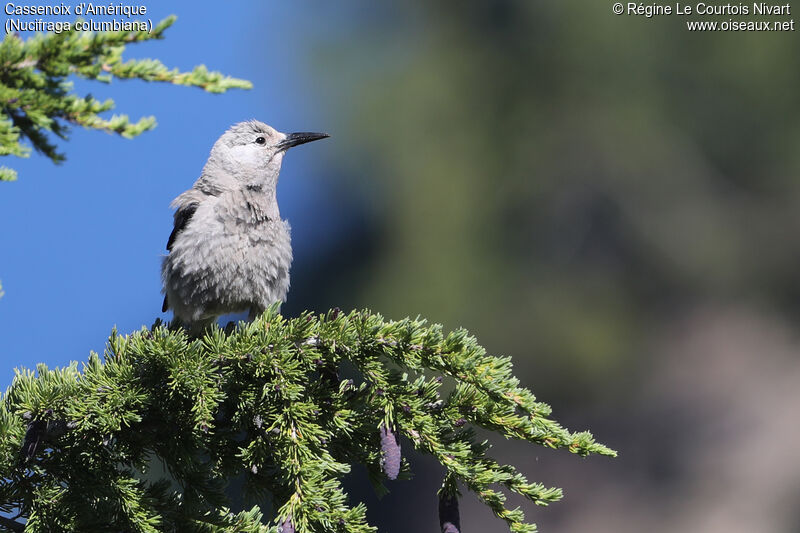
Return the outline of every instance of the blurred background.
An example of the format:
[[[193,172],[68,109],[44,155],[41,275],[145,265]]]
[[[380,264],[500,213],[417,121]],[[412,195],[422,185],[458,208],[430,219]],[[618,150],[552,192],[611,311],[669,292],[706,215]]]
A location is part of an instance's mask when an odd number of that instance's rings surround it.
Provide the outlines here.
[[[104,84],[76,81],[76,91],[115,99],[120,113],[157,116],[160,127],[132,141],[77,129],[63,146],[68,161],[57,167],[40,156],[2,162],[19,170],[19,182],[0,185],[0,274],[6,294],[0,301],[0,360],[6,386],[16,367],[86,360],[90,350],[102,351],[111,326],[128,333],[160,316],[159,260],[172,224],[168,202],[196,180],[214,140],[233,122],[256,117],[284,131],[327,130],[333,138],[294,150],[285,160],[278,193],[282,214],[292,223],[295,259],[286,311],[369,308],[391,318],[421,315],[450,329],[464,325],[493,354],[512,356],[521,381],[554,407],[554,417],[573,430],[591,429],[600,441],[620,451],[619,459],[587,458],[497,439],[494,454],[519,466],[530,479],[565,488],[565,500],[544,509],[519,501],[542,532],[596,531],[800,532],[800,464],[797,460],[800,399],[800,183],[799,58],[797,33],[689,33],[682,18],[613,16],[610,2],[548,2],[537,0],[438,2],[346,2],[263,3],[236,1],[212,7],[186,1],[147,6],[154,22],[173,12],[180,18],[163,41],[131,46],[127,57],[153,57],[186,70],[199,63],[254,82],[254,89],[213,96],[194,89],[134,82]],[[438,531],[435,494],[442,473],[432,460],[412,455],[416,479],[392,484],[392,493],[378,502],[357,470],[348,482],[381,531]],[[461,508],[463,532],[507,530],[468,493]]]

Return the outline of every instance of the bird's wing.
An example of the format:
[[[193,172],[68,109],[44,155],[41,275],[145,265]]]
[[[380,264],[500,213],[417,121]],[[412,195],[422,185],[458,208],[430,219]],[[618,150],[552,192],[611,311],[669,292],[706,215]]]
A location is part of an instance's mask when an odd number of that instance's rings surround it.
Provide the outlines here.
[[[167,250],[171,251],[175,239],[187,226],[198,207],[208,196],[201,191],[195,188],[191,188],[175,198],[170,206],[177,209],[174,215],[174,226],[167,243]]]
[[[168,251],[171,251],[175,240],[180,233],[186,228],[200,204],[206,196],[202,191],[192,188],[178,196],[171,204],[176,210],[174,217],[174,226],[172,231],[169,236],[166,247]],[[168,298],[165,296],[162,306],[162,312],[166,312],[169,307]]]
[[[194,202],[186,205],[177,210],[174,215],[174,226],[167,243],[166,247],[168,251],[171,251],[174,242],[179,233],[185,229],[198,207],[199,203]]]

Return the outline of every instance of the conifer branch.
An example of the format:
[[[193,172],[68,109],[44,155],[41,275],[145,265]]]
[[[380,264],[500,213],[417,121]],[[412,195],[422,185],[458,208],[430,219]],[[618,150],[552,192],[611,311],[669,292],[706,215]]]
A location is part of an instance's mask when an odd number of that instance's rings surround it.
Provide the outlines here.
[[[514,533],[536,531],[519,509],[506,509],[503,489],[518,493],[542,506],[561,498],[561,490],[530,482],[511,465],[501,465],[488,456],[489,443],[477,441],[473,428],[482,427],[512,438],[580,454],[616,455],[586,433],[571,433],[549,418],[550,408],[539,401],[512,376],[510,360],[490,356],[463,329],[444,335],[440,327],[417,320],[388,321],[370,312],[307,314],[288,320],[272,309],[251,324],[241,324],[228,334],[216,327],[199,340],[160,325],[124,337],[112,332],[103,361],[94,353],[79,371],[77,363],[55,370],[20,371],[0,401],[0,509],[4,516],[19,515],[20,520],[0,519],[0,530],[13,531],[24,520],[26,531],[79,530],[177,531],[249,531],[261,533],[335,531],[351,533],[373,532],[363,505],[350,506],[340,482],[354,464],[364,464],[379,492],[385,479],[409,477],[410,465],[400,457],[400,435],[419,451],[432,455],[444,466],[445,478],[439,494],[439,518],[443,532],[459,532],[458,483],[475,493]],[[246,494],[255,505],[248,511],[231,513],[225,487],[228,481],[243,474]],[[162,462],[180,487],[144,476],[155,460]],[[344,380],[339,374],[344,364],[354,376]],[[274,508],[274,515],[266,520],[260,508]]]
[[[65,140],[71,125],[95,129],[131,138],[155,127],[155,117],[144,117],[133,123],[125,114],[103,118],[99,115],[114,108],[113,100],[99,101],[88,95],[82,97],[72,92],[73,84],[67,80],[70,75],[107,83],[114,79],[137,79],[198,87],[208,92],[221,93],[233,88],[251,89],[252,84],[248,81],[229,77],[200,65],[189,72],[169,69],[158,60],[146,59],[123,61],[122,55],[128,44],[162,38],[165,31],[177,18],[170,15],[150,31],[113,31],[99,32],[77,31],[74,25],[66,32],[41,34],[25,40],[14,34],[6,34],[0,45],[0,155],[29,156],[31,148],[21,143],[26,139],[35,150],[57,163],[64,161],[64,155],[58,152],[48,133]],[[14,170],[4,166],[0,170],[0,181],[13,181],[17,176]]]

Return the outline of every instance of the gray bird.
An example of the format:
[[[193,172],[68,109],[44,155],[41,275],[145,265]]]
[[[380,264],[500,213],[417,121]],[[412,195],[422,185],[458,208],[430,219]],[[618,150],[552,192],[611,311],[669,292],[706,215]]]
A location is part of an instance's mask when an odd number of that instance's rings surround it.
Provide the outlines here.
[[[289,223],[281,219],[276,196],[276,187],[284,154],[291,147],[327,137],[327,134],[307,132],[284,134],[259,121],[252,120],[235,124],[216,141],[199,178],[192,187],[173,200],[171,206],[175,208],[174,226],[167,243],[168,254],[162,260],[162,275],[164,299],[162,311],[172,308],[177,321],[196,333],[223,314],[249,311],[251,319],[273,303],[285,301],[289,286],[289,271],[292,259]]]

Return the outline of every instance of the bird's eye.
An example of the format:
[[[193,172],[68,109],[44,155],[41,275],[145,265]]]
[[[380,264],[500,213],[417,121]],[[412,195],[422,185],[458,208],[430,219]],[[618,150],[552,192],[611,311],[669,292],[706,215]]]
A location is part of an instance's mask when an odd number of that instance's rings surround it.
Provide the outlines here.
[[[258,144],[263,145],[266,143],[266,141],[265,137],[261,136],[254,141]]]

